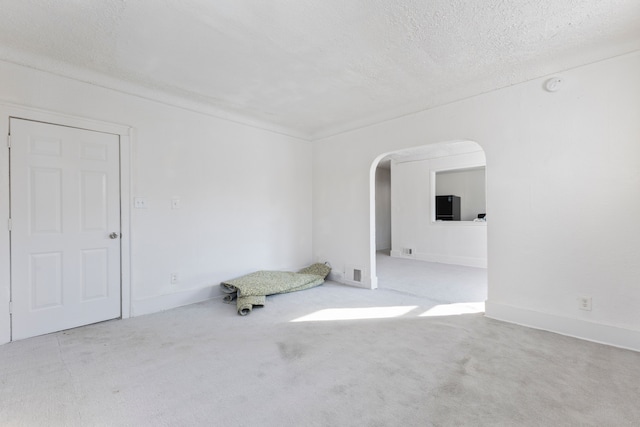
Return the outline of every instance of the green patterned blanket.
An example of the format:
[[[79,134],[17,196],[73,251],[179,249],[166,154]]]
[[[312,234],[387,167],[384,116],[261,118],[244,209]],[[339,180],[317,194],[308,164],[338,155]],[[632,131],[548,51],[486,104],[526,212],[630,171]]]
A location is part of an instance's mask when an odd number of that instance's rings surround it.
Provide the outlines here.
[[[237,299],[237,310],[240,315],[248,315],[252,310],[253,306],[264,306],[267,295],[291,292],[307,289],[322,284],[331,270],[328,265],[317,263],[303,269],[298,272],[270,271],[259,271],[221,283],[221,290],[227,294],[224,299],[225,303],[230,303]]]

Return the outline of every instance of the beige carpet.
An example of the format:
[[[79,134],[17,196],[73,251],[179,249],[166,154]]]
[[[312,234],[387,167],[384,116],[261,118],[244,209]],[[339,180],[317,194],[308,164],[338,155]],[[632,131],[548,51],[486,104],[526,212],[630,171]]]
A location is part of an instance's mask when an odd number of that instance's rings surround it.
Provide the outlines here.
[[[640,426],[640,354],[486,319],[482,314],[435,316],[447,307],[406,292],[384,289],[369,291],[328,283],[306,291],[268,297],[268,305],[245,318],[237,315],[234,307],[216,300],[122,321],[112,321],[0,346],[0,425],[49,426],[555,426]]]
[[[487,269],[482,268],[427,262],[410,259],[390,257],[388,251],[379,251],[376,256],[377,266],[378,286],[382,289],[388,289],[424,297],[432,301],[441,303],[452,302],[485,301],[487,297]]]

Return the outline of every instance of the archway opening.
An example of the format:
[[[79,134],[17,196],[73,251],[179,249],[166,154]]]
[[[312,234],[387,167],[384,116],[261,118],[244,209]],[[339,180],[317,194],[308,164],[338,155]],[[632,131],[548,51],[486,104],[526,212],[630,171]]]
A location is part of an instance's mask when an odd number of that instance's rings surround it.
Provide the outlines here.
[[[370,257],[372,288],[387,288],[449,303],[485,302],[487,293],[487,226],[489,220],[486,193],[486,158],[483,148],[474,141],[458,140],[444,142],[384,153],[377,157],[371,166],[370,187]],[[457,215],[444,217],[442,198],[457,201]]]

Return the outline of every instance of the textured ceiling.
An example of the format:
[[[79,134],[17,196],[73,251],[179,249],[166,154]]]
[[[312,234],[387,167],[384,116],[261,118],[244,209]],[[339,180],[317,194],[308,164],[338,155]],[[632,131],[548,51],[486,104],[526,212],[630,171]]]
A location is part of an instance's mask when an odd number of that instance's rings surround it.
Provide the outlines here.
[[[640,0],[271,0],[134,0],[0,0],[0,59],[48,71],[122,91],[305,138],[313,139],[399,116],[602,59],[640,49]]]

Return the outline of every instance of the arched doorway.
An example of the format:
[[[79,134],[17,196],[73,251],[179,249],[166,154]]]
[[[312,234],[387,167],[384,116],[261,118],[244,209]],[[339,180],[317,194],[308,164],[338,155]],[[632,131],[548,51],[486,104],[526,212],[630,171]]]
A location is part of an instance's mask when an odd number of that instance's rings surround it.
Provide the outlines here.
[[[382,260],[384,265],[404,269],[394,277],[393,286],[411,286],[410,292],[426,292],[422,295],[432,298],[440,296],[445,300],[455,297],[423,288],[430,281],[436,283],[441,288],[448,283],[446,291],[454,292],[456,286],[460,292],[484,286],[484,291],[473,291],[473,298],[486,297],[487,239],[486,176],[486,158],[483,148],[474,141],[456,140],[380,154],[372,163],[370,181],[370,238],[370,257],[372,288],[389,286],[389,275],[379,274],[378,265]],[[455,218],[448,219],[435,209],[445,194],[456,198],[462,207]],[[379,186],[386,175],[390,177],[390,194],[388,198],[390,217],[388,225],[381,224],[379,213],[386,211],[381,205]],[[381,232],[390,232],[391,244],[385,258],[381,258],[379,241]],[[411,268],[421,277],[409,279]],[[485,283],[476,286],[469,285],[474,281]],[[389,171],[381,174],[380,167]],[[398,276],[403,276],[403,284]]]

